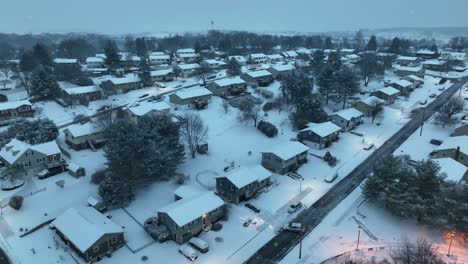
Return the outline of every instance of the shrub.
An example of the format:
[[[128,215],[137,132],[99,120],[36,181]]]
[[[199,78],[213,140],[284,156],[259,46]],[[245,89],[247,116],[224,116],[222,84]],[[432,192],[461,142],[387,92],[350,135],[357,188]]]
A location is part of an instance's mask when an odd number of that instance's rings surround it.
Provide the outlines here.
[[[143,261],[147,261],[148,259],[149,258],[145,255],[146,256],[142,256],[141,259]]]
[[[6,95],[2,94],[0,94],[0,102],[7,102],[8,101],[8,97]]]
[[[23,200],[24,200],[22,196],[13,196],[9,201],[9,206],[14,209],[17,210],[19,210],[22,206]]]
[[[96,184],[100,184],[105,178],[107,174],[107,169],[103,169],[96,171],[91,177],[91,183]]]
[[[259,130],[264,134],[269,137],[275,137],[278,133],[278,129],[272,124],[263,120],[258,123],[257,128]]]
[[[337,161],[336,157],[332,156],[330,152],[328,150],[323,158],[323,160],[327,162],[329,166],[333,166],[332,167],[336,165]]]
[[[265,103],[263,107],[263,111],[267,112],[271,110],[279,108],[280,105],[279,105],[277,101],[272,101],[274,102],[269,102]]]

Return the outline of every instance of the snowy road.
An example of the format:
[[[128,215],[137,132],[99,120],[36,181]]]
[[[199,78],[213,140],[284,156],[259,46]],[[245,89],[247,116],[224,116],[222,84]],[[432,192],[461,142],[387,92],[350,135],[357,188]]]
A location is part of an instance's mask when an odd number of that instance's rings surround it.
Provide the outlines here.
[[[419,128],[422,120],[426,121],[450,98],[457,92],[468,79],[465,77],[457,82],[457,80],[451,88],[447,89],[441,94],[420,113],[415,116],[404,126],[362,163],[358,166],[346,177],[339,182],[315,203],[300,214],[293,222],[301,222],[305,230],[303,235],[305,236],[311,232],[325,217],[334,208],[350,194],[356,187],[360,185],[370,172],[375,162],[381,157],[391,154]],[[282,232],[273,238],[248,259],[245,263],[277,263],[284,257],[301,241],[301,236],[295,233],[287,232]]]

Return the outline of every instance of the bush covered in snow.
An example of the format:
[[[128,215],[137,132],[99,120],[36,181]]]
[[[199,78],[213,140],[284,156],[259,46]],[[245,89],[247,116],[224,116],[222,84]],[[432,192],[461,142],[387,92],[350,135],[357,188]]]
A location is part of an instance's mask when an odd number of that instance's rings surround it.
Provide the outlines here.
[[[109,172],[105,169],[101,169],[92,174],[90,182],[94,184],[99,184],[104,181],[106,174]]]
[[[258,124],[257,127],[257,129],[261,131],[264,134],[269,137],[275,137],[278,133],[278,129],[272,124],[266,121],[261,120]]]
[[[11,139],[15,138],[19,140],[27,142],[31,144],[38,144],[48,142],[56,139],[59,133],[58,129],[53,121],[49,119],[45,118],[46,119],[39,119],[31,121],[27,120],[23,122],[14,124],[10,126],[7,130],[0,134],[0,146],[7,144]]]
[[[22,196],[16,196],[18,195],[14,196],[10,199],[8,204],[9,204],[10,207],[16,210],[18,210],[22,207],[23,201],[24,200]]]
[[[328,151],[327,151],[323,158],[323,160],[327,162],[329,166],[335,166],[337,162],[337,158],[331,155],[332,154]]]

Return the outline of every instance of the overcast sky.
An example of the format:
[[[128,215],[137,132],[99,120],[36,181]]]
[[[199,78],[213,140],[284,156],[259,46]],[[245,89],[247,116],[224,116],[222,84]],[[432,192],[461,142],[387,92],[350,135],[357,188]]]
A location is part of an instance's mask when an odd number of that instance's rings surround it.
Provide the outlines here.
[[[210,29],[210,21],[215,20],[215,29],[240,30],[247,30],[261,32],[297,31],[304,32],[314,32],[352,30],[363,28],[418,27],[468,26],[468,0],[280,0],[132,0],[14,0],[3,2],[0,6],[2,10],[0,17],[0,32],[13,33],[69,32],[74,31],[115,34],[116,33],[144,33],[202,31]]]

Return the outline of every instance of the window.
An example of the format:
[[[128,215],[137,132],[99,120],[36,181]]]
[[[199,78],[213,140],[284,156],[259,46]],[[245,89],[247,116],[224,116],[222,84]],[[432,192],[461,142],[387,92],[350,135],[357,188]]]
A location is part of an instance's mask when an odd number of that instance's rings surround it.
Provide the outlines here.
[[[113,237],[112,237],[111,241],[113,244],[117,243],[118,240],[116,236],[115,236]]]
[[[93,247],[93,251],[96,252],[100,251],[99,250],[99,245],[97,245]]]

